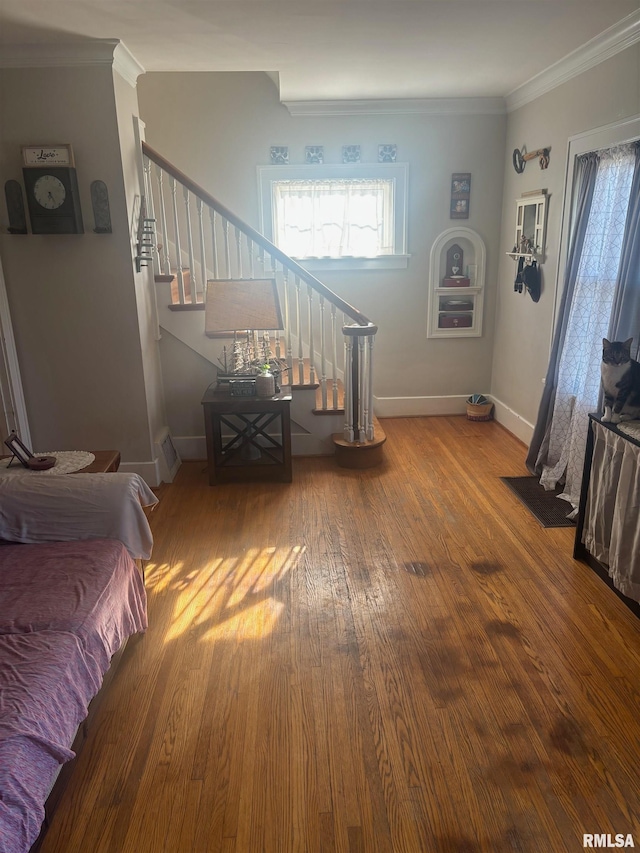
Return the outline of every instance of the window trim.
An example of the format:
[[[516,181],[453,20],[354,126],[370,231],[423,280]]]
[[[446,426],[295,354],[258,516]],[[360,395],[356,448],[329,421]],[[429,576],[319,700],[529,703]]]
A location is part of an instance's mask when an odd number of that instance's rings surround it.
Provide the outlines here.
[[[370,258],[294,258],[303,266],[311,271],[315,270],[398,269],[407,267],[410,256],[407,252],[408,186],[408,163],[368,164],[323,164],[275,165],[257,166],[260,221],[261,232],[270,240],[274,241],[272,210],[272,182],[280,180],[312,180],[351,179],[355,180],[385,178],[395,180],[394,199],[394,253]]]

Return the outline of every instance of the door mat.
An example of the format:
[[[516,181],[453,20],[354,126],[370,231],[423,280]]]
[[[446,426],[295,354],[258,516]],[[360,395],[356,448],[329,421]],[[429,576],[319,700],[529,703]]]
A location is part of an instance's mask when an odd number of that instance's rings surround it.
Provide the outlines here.
[[[573,511],[571,505],[568,501],[558,499],[557,495],[562,493],[564,487],[559,487],[552,491],[547,491],[540,484],[537,477],[531,476],[521,477],[500,477],[502,481],[529,510],[543,527],[547,528],[558,527],[574,527],[576,523],[566,516]]]

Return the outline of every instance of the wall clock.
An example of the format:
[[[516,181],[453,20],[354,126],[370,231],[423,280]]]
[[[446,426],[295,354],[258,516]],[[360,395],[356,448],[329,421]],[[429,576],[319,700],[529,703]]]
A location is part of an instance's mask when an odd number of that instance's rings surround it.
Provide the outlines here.
[[[74,165],[71,145],[57,146],[23,146],[23,172],[32,234],[75,234],[84,232],[76,171]]]

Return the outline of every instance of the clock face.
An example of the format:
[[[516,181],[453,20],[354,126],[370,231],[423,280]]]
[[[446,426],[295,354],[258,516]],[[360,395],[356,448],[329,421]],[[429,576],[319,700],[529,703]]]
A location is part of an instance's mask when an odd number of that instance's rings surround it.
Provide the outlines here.
[[[62,182],[56,177],[50,174],[46,174],[37,179],[33,187],[33,194],[35,199],[41,207],[49,210],[53,210],[57,209],[63,205],[66,197],[66,191]]]

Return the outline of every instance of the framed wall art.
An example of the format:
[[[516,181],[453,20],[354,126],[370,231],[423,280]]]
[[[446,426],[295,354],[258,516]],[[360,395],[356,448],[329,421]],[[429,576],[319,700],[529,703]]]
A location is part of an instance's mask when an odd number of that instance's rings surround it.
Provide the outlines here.
[[[469,215],[471,173],[453,173],[451,181],[451,192],[450,215],[450,219],[467,219]]]

